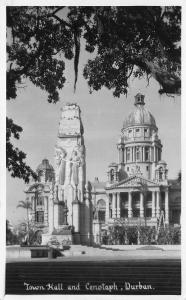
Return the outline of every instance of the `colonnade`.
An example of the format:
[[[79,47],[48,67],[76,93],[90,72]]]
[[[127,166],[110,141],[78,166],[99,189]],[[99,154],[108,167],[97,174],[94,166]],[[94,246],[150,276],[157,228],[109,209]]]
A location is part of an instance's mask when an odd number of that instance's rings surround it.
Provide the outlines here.
[[[109,217],[109,201],[111,202],[112,215],[112,219],[121,217],[121,193],[119,192],[113,192],[108,194],[109,198],[106,208],[106,218],[108,221]],[[161,207],[161,195],[160,191],[151,191],[152,195],[151,200],[151,210],[152,208],[151,218],[158,218],[160,217]],[[132,218],[133,216],[133,202],[132,191],[128,191],[128,202],[126,208],[127,206],[128,212],[128,218]],[[144,199],[144,195],[141,191],[137,192],[140,194],[139,198],[140,218],[144,218],[144,212],[145,206]],[[169,203],[168,190],[166,190],[165,193],[165,222],[169,224]]]
[[[134,162],[138,161],[143,162],[149,161],[154,162],[161,160],[161,150],[160,148],[156,146],[142,145],[139,144],[138,146],[131,146],[125,147],[125,148],[120,145],[118,145],[119,153],[119,161],[120,163]],[[139,148],[139,153],[140,151],[139,157],[141,158],[137,159],[136,149]],[[127,149],[129,149],[130,153],[130,159],[127,158]],[[146,159],[145,151],[147,151],[148,149],[148,159]]]

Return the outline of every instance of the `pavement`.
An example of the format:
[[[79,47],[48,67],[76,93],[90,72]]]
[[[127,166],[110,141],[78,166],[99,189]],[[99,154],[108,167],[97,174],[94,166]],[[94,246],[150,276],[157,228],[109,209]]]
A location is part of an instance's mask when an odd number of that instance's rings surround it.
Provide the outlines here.
[[[21,262],[28,261],[26,262],[38,261],[42,262],[51,261],[116,261],[120,260],[124,261],[131,260],[143,260],[141,261],[150,260],[168,260],[172,259],[181,260],[181,252],[179,248],[177,248],[165,250],[161,247],[157,246],[142,246],[135,249],[134,247],[130,249],[127,248],[122,250],[115,248],[114,249],[102,246],[103,247],[93,247],[78,245],[72,245],[69,250],[61,251],[61,255],[55,259],[43,258],[30,258],[30,249],[27,249],[27,254],[25,255],[26,250],[22,253],[19,253],[19,257],[15,255],[15,248],[14,251],[14,255],[11,256],[11,252],[7,257],[7,262]]]

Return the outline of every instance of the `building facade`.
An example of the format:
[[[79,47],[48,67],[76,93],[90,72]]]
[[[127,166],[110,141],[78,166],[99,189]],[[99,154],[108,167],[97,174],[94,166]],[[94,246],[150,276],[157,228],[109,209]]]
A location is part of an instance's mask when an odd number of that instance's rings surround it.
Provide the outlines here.
[[[162,150],[163,146],[158,136],[158,129],[155,119],[149,111],[145,108],[144,95],[138,93],[135,97],[134,109],[124,121],[120,138],[117,144],[118,161],[110,164],[107,171],[108,182],[100,182],[96,177],[94,182],[86,182],[86,154],[83,135],[83,127],[81,119],[81,112],[79,106],[75,104],[67,104],[62,108],[58,134],[55,149],[55,170],[45,158],[37,169],[38,181],[28,185],[25,191],[27,197],[32,203],[32,209],[29,214],[37,229],[42,231],[44,244],[57,232],[62,236],[65,228],[71,226],[73,243],[91,244],[97,242],[97,237],[102,229],[107,227],[117,220],[125,222],[130,226],[137,225],[157,226],[159,219],[163,218],[165,224],[180,224],[181,204],[181,191],[180,186],[176,181],[168,179],[168,170],[166,162],[162,160]]]
[[[166,162],[162,160],[162,150],[163,146],[158,136],[158,128],[156,124],[155,119],[149,111],[145,108],[144,95],[138,94],[135,97],[134,109],[124,121],[121,131],[121,136],[117,144],[118,158],[118,162],[111,163],[108,167],[108,181],[105,183],[99,183],[97,178],[93,184],[94,198],[97,198],[97,207],[99,211],[99,204],[102,198],[102,205],[100,219],[103,223],[108,224],[117,219],[121,219],[127,222],[128,226],[139,224],[139,225],[156,226],[161,214],[166,224],[180,224],[181,206],[181,190],[180,185],[174,180],[168,180],[168,170]]]

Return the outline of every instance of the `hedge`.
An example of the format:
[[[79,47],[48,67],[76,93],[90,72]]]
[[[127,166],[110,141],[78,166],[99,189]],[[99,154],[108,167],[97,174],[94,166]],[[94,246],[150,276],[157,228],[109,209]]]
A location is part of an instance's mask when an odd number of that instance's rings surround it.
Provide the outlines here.
[[[157,230],[155,227],[141,226],[142,227],[136,226],[125,226],[113,225],[115,226],[110,226],[108,230],[103,232],[101,238],[102,244],[113,245],[119,245],[117,244],[124,245],[138,244],[142,245],[161,244],[181,244],[181,227],[166,226],[165,228],[161,228],[157,238]]]

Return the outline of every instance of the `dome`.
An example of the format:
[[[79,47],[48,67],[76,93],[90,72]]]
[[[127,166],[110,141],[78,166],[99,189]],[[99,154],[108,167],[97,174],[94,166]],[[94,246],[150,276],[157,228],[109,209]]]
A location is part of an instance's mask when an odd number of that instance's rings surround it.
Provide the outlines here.
[[[36,172],[38,173],[40,171],[50,171],[54,172],[54,170],[52,166],[51,164],[50,166],[48,159],[43,159],[42,162],[37,168]]]
[[[155,119],[149,111],[145,108],[144,95],[140,94],[137,94],[135,97],[135,110],[131,113],[129,115],[124,121],[123,126],[123,128],[126,128],[131,126],[140,125],[149,125],[155,127],[156,127],[156,124]]]
[[[49,181],[50,181],[50,182],[54,180],[55,175],[54,174],[54,170],[52,166],[53,165],[50,165],[48,160],[47,159],[43,159],[41,164],[37,167],[36,171],[38,175],[39,179],[38,177],[39,182],[44,181],[44,182]]]

